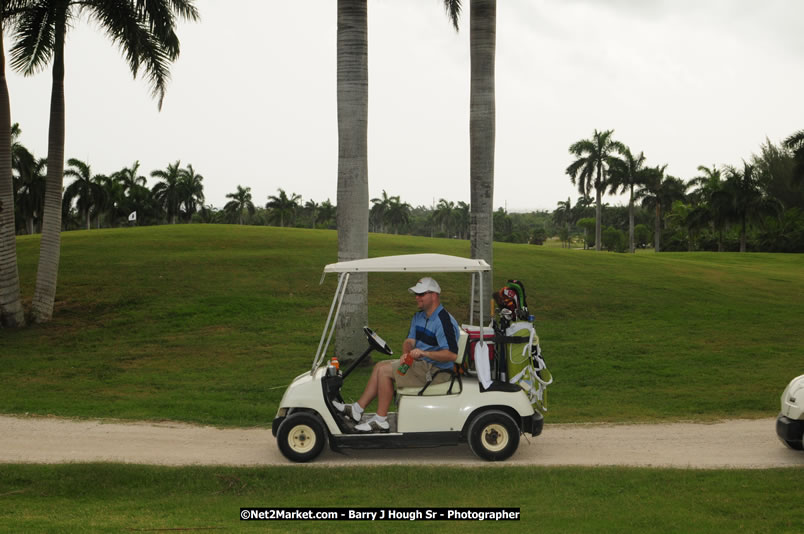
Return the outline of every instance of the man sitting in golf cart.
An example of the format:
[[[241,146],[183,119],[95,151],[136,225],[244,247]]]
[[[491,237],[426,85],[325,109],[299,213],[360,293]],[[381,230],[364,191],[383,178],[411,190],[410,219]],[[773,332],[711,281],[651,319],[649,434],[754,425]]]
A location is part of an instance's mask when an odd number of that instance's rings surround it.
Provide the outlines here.
[[[378,399],[377,414],[368,421],[356,426],[356,430],[365,432],[380,431],[388,431],[390,426],[386,418],[394,392],[394,380],[398,387],[421,387],[430,381],[433,385],[444,382],[452,378],[450,372],[457,357],[459,327],[457,321],[440,303],[441,288],[432,277],[424,277],[408,290],[415,295],[419,311],[413,316],[408,337],[403,343],[402,356],[399,360],[387,360],[376,364],[364,391],[358,401],[352,404],[333,403],[336,409],[347,417],[351,417],[356,422],[360,422],[364,410],[374,398]],[[397,371],[408,355],[413,361],[408,371],[403,374]]]

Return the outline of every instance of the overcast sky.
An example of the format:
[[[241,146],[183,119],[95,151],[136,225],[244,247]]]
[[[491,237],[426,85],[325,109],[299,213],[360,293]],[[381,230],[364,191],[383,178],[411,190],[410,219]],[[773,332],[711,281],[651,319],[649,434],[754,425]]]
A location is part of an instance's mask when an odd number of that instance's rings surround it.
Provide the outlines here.
[[[496,66],[497,121],[494,204],[515,211],[555,208],[557,201],[578,195],[564,171],[571,162],[568,145],[599,130],[615,129],[614,137],[638,152],[644,151],[649,165],[668,164],[667,173],[687,180],[695,176],[697,165],[739,164],[756,152],[766,136],[776,143],[804,126],[804,31],[804,1],[789,0],[498,0]],[[238,185],[251,187],[255,204],[261,205],[280,187],[315,201],[336,200],[337,160],[336,71],[336,0],[197,0],[201,22],[180,24],[181,56],[172,68],[172,78],[160,113],[144,79],[133,80],[124,59],[99,30],[82,18],[69,33],[66,49],[66,156],[88,161],[94,173],[109,174],[139,159],[144,174],[180,159],[204,176],[206,203],[221,208]],[[440,198],[469,202],[469,0],[465,0],[460,33],[455,32],[444,13],[442,0],[369,0],[369,194],[375,198],[384,190],[411,204],[430,206]],[[21,141],[39,156],[46,156],[50,70],[28,78],[9,72],[12,118],[23,129]],[[605,197],[613,205],[625,199]]]

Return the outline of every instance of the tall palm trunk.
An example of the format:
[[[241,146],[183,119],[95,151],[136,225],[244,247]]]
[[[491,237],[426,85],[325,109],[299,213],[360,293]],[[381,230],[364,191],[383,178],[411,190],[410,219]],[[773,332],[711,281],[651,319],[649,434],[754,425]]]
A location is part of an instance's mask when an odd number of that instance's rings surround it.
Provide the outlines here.
[[[471,200],[470,223],[470,245],[471,257],[483,259],[493,267],[493,208],[496,106],[495,93],[496,13],[496,0],[471,0],[470,9],[470,45],[471,67],[470,108],[470,196]],[[486,292],[491,291],[493,277],[490,271],[483,274],[483,285]],[[475,308],[479,310],[480,303],[476,303]]]
[[[634,224],[634,187],[632,183],[630,187],[629,212],[629,249],[630,253],[635,253]]]
[[[598,175],[597,180],[597,184],[601,184],[600,187],[595,187],[596,195],[596,205],[595,244],[595,251],[601,251],[602,249],[602,195],[602,190],[601,178],[602,170],[600,165],[598,165],[597,173]]]
[[[64,163],[65,123],[64,88],[64,42],[66,27],[64,11],[56,14],[57,20],[56,24],[53,63],[53,72],[48,147],[47,174],[43,214],[42,234],[35,292],[33,302],[33,318],[35,322],[48,322],[52,317],[57,283],[60,254],[60,241],[62,206],[62,194]]]
[[[338,261],[345,261],[366,258],[368,254],[368,222],[369,210],[367,150],[368,96],[368,73],[367,0],[338,0],[337,11],[337,77],[338,165],[337,205]],[[365,274],[351,274],[336,327],[337,331],[335,351],[338,357],[347,361],[355,359],[366,345],[361,328],[367,323],[367,279]]]
[[[658,201],[657,201],[655,209],[655,227],[654,240],[655,252],[660,252],[661,248],[660,244],[661,238],[661,223],[660,225],[661,217],[661,207]]]
[[[24,326],[24,314],[20,296],[20,289],[16,249],[11,147],[11,129],[9,95],[5,72],[5,61],[2,29],[0,25],[0,325],[15,327]]]

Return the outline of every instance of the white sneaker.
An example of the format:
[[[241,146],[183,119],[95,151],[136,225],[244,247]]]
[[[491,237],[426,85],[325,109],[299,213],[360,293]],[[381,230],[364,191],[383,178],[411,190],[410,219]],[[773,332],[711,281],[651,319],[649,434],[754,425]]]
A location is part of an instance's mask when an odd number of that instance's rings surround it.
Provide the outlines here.
[[[332,404],[336,409],[339,412],[343,415],[351,419],[355,422],[359,423],[362,417],[363,412],[357,413],[352,404],[344,404],[336,401],[332,401]]]
[[[355,426],[355,430],[363,432],[388,432],[390,428],[390,425],[387,420],[382,420],[376,415],[368,421],[359,425]]]

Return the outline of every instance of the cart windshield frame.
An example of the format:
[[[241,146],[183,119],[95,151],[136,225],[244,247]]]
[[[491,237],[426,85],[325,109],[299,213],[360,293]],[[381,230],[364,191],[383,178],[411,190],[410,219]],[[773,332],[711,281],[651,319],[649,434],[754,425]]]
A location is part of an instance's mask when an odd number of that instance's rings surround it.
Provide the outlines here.
[[[480,325],[483,325],[483,278],[480,273],[491,271],[491,267],[485,260],[468,258],[439,254],[408,254],[361,259],[341,262],[326,265],[322,275],[321,284],[328,273],[338,273],[338,283],[320,341],[312,364],[311,375],[322,363],[330,344],[351,273],[388,273],[399,272],[446,273],[463,272],[472,274],[472,285],[470,303],[470,318],[474,316],[474,306],[475,288],[478,288],[479,315]]]

